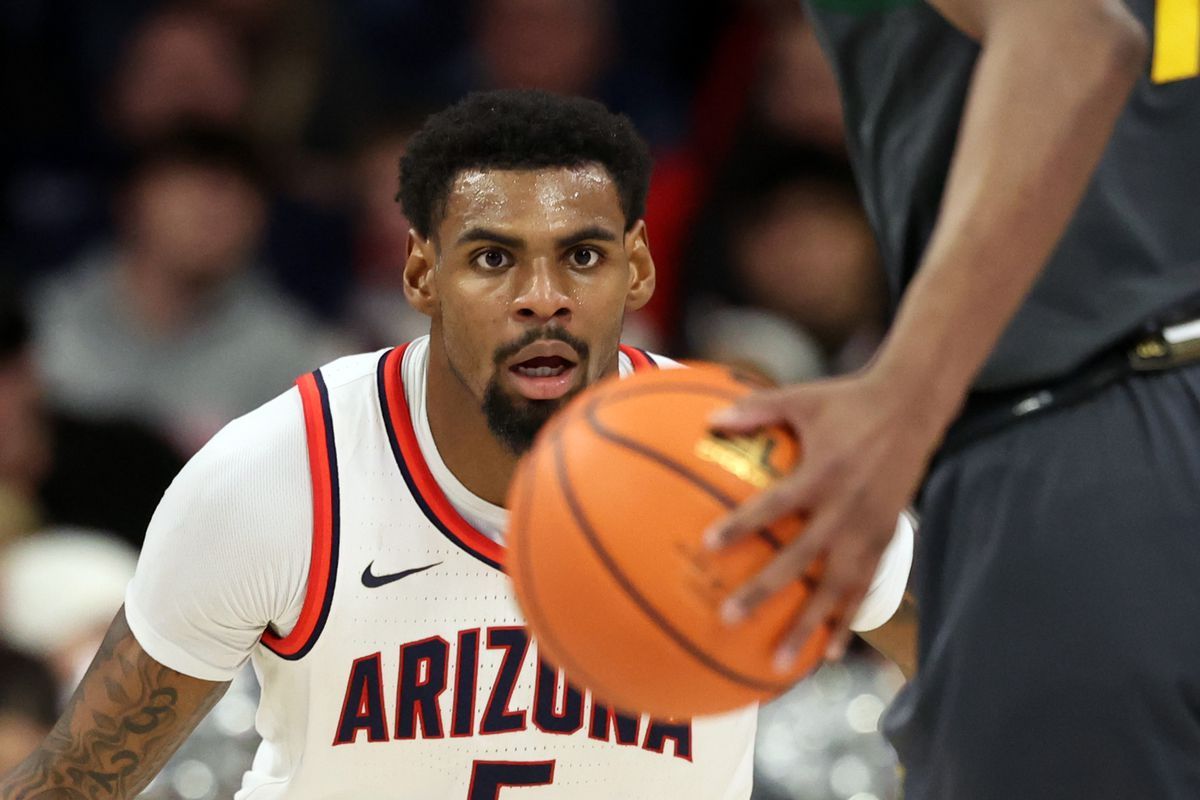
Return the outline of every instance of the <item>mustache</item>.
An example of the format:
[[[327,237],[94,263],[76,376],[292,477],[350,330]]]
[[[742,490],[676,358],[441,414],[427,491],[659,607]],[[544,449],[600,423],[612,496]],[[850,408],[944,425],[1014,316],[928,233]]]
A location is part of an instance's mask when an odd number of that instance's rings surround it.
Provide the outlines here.
[[[546,340],[556,340],[564,342],[573,348],[579,355],[581,361],[586,360],[589,353],[589,348],[587,343],[569,333],[560,327],[555,326],[530,329],[517,339],[496,349],[493,356],[495,365],[498,367],[522,349],[537,341]]]

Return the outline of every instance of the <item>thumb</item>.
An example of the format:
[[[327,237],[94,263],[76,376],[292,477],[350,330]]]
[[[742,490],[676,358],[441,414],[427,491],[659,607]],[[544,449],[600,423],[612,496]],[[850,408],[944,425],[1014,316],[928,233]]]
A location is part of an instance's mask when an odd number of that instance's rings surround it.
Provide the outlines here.
[[[710,415],[708,422],[716,430],[731,433],[748,433],[772,425],[787,422],[782,410],[780,390],[770,390],[757,392],[742,399],[733,405],[719,409]]]

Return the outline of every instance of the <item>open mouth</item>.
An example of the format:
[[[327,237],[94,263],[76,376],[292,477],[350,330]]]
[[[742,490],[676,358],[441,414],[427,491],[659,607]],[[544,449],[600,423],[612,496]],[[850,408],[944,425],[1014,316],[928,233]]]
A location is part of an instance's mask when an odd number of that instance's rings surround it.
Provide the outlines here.
[[[563,357],[556,356],[532,358],[513,366],[511,369],[524,377],[539,378],[553,377],[561,374],[575,365]]]
[[[578,365],[573,350],[561,342],[549,343],[536,343],[518,354],[508,367],[507,371],[517,392],[529,400],[549,400],[561,398],[573,388]]]

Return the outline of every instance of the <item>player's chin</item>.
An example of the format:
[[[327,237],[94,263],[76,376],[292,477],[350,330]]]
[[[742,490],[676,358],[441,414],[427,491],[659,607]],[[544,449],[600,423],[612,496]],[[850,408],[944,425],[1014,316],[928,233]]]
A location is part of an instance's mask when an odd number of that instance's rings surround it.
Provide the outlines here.
[[[536,371],[526,371],[515,368],[504,370],[503,381],[507,388],[514,396],[530,401],[556,401],[563,400],[582,388],[584,377],[582,367],[577,364],[572,364],[551,374],[540,374]]]
[[[557,399],[543,400],[530,400],[501,388],[497,382],[493,382],[485,395],[483,408],[489,429],[508,450],[519,456],[528,451],[541,429],[577,392],[570,392]]]

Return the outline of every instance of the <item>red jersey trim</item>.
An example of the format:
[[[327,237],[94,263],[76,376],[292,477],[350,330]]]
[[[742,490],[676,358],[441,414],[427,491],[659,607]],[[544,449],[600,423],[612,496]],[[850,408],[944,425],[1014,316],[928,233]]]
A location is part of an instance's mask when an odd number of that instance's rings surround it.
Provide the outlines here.
[[[434,478],[419,447],[404,389],[401,370],[403,355],[409,345],[405,344],[395,348],[380,358],[378,378],[381,403],[384,419],[397,463],[413,495],[425,514],[443,534],[463,550],[493,567],[503,569],[504,547],[477,530],[455,510]]]
[[[402,379],[402,362],[408,343],[391,349],[380,358],[377,379],[382,413],[396,461],[412,494],[427,517],[445,536],[462,549],[488,565],[502,570],[506,551],[504,547],[476,529],[455,510],[436,481],[420,449],[413,426]],[[621,344],[620,349],[630,360],[635,371],[659,368],[652,357],[640,349]]]
[[[620,351],[630,359],[634,372],[657,369],[660,367],[654,360],[652,356],[644,350],[623,344],[619,346]]]
[[[313,524],[312,549],[305,596],[301,612],[294,629],[284,638],[267,631],[261,638],[264,646],[283,658],[293,660],[301,658],[312,648],[320,634],[328,617],[336,578],[340,519],[337,460],[328,394],[321,372],[317,371],[300,377],[296,382],[302,402],[313,497]]]

